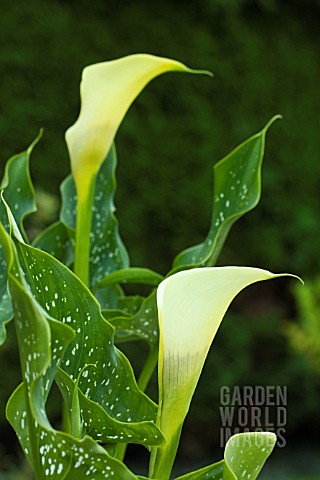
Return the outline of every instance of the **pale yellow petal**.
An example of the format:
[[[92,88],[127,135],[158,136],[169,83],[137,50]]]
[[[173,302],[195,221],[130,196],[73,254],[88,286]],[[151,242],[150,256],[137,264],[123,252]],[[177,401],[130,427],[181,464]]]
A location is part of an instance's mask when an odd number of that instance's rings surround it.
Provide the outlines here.
[[[170,71],[194,72],[179,62],[164,58],[143,54],[136,54],[115,60],[96,64],[84,68],[80,90],[81,96],[81,109],[77,121],[66,131],[66,140],[71,160],[71,166],[78,190],[87,188],[93,176],[97,173],[111,146],[119,126],[129,107],[145,86],[153,79],[161,74]]]
[[[162,338],[166,341],[166,351],[172,351],[179,355],[209,348],[213,338],[228,307],[235,296],[245,287],[258,281],[273,278],[275,275],[265,270],[247,267],[214,267],[212,268],[198,268],[181,272],[169,277],[159,285],[157,296],[158,300],[160,329]]]
[[[197,384],[209,349],[226,311],[231,302],[238,293],[247,286],[258,281],[270,279],[279,276],[261,269],[245,267],[216,267],[212,268],[199,268],[181,272],[169,277],[160,284],[157,297],[158,303],[160,334],[159,367],[159,388],[160,392],[159,425],[168,441],[174,436],[181,426],[188,411],[190,403]]]

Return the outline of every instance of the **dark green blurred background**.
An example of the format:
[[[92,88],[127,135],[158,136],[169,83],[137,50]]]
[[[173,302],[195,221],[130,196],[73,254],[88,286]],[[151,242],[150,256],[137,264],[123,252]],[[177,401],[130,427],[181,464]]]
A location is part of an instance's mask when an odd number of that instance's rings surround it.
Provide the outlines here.
[[[59,184],[69,170],[67,153],[63,138],[64,132],[76,119],[79,107],[78,85],[84,65],[139,52],[145,52],[178,59],[191,67],[212,70],[214,78],[169,74],[153,82],[141,95],[130,110],[117,135],[118,167],[117,216],[133,265],[148,266],[165,274],[175,254],[185,247],[201,241],[209,227],[212,193],[212,165],[245,139],[262,128],[274,114],[280,113],[284,116],[268,132],[262,186],[262,199],[257,209],[239,222],[233,229],[220,259],[219,264],[243,264],[296,273],[311,283],[319,274],[320,203],[319,186],[320,173],[319,142],[320,79],[319,38],[320,1],[316,0],[205,0],[187,3],[182,1],[167,2],[56,0],[0,0],[0,112],[1,167],[11,155],[27,148],[42,126],[46,133],[32,156],[32,174],[42,208],[29,227],[34,232],[54,216],[59,204]],[[319,447],[320,369],[314,357],[320,354],[320,327],[310,333],[309,311],[304,302],[297,303],[298,292],[292,292],[292,280],[279,280],[272,284],[260,285],[241,295],[221,327],[201,380],[186,427],[178,463],[180,469],[203,464],[219,455],[219,390],[221,385],[288,385],[287,449],[277,449],[273,459],[277,475],[273,469],[270,478],[310,479],[319,466],[312,452]],[[19,381],[13,332],[9,331],[9,342],[0,350],[0,441],[0,479],[17,478],[4,473],[15,461],[14,453],[18,448],[2,413],[8,395]],[[305,349],[297,347],[291,326],[300,326],[306,338],[310,335],[319,342],[315,354],[307,341]],[[313,290],[312,316],[318,320],[319,293]]]

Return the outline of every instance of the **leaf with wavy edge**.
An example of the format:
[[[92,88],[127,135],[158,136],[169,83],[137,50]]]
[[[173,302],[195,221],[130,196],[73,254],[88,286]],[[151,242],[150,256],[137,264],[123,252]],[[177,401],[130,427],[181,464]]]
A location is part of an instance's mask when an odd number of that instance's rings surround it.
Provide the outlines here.
[[[105,309],[116,309],[120,308],[121,299],[127,297],[123,297],[124,293],[119,285],[112,285],[114,286],[109,286],[99,290],[95,293],[95,297],[99,303],[102,310]]]
[[[142,301],[141,305],[136,313],[129,316],[126,314],[121,313],[120,315],[109,315],[107,310],[105,314],[109,319],[110,323],[115,327],[116,341],[122,341],[143,340],[147,342],[151,348],[157,345],[159,336],[158,333],[157,308],[156,299],[156,291],[153,291],[149,296]]]
[[[5,171],[0,190],[4,191],[6,200],[12,210],[14,218],[19,225],[24,237],[26,238],[23,227],[23,219],[36,210],[34,190],[31,180],[29,166],[30,156],[33,149],[43,135],[41,131],[38,136],[27,150],[10,158],[6,164]],[[5,326],[12,318],[12,304],[7,291],[7,277],[5,261],[1,244],[0,245],[0,345],[5,342],[6,335]],[[9,231],[9,224],[6,209],[0,201],[0,220],[7,231]]]
[[[225,463],[223,480],[255,480],[258,476],[265,462],[271,453],[276,443],[277,439],[275,434],[270,432],[252,432],[247,433],[242,433],[235,435],[228,440],[225,450],[224,459]]]
[[[89,399],[101,405],[109,416],[126,424],[126,431],[131,430],[130,436],[123,440],[140,443],[141,437],[137,422],[148,422],[149,434],[143,438],[145,444],[160,443],[162,436],[153,423],[156,415],[156,406],[144,395],[137,388],[131,367],[125,356],[114,347],[113,338],[114,332],[112,327],[103,319],[98,306],[91,294],[67,268],[61,266],[55,259],[40,251],[19,244],[17,248],[26,279],[32,292],[36,297],[41,305],[53,316],[70,325],[76,333],[76,338],[70,345],[63,359],[61,366],[74,381],[81,369],[88,364],[95,364],[96,368],[91,371],[89,376],[82,376],[79,382],[79,388]],[[106,424],[100,424],[100,437],[104,436],[108,428]],[[52,275],[49,282],[45,275],[48,271]],[[117,435],[113,434],[111,440],[116,441]],[[118,437],[121,441],[125,433]],[[40,277],[40,281],[33,280]],[[30,276],[30,267],[33,273]],[[122,401],[118,402],[119,397]]]
[[[276,435],[269,432],[250,432],[237,434],[230,438],[226,445],[224,455],[224,460],[177,478],[176,480],[256,480],[265,462],[270,455],[276,443]]]
[[[142,304],[145,299],[146,298],[139,295],[134,295],[132,296],[123,296],[118,299],[117,305],[119,310],[128,315],[132,315],[138,312],[138,311]]]
[[[96,289],[102,288],[106,286],[117,284],[145,284],[154,286],[158,286],[164,278],[163,276],[147,268],[131,267],[132,268],[122,269],[118,270],[109,274],[97,284]]]
[[[73,262],[74,251],[73,239],[69,237],[68,231],[64,224],[59,221],[47,227],[33,242],[32,245],[36,248],[45,251],[65,265],[68,266]]]
[[[200,266],[214,266],[229,232],[233,224],[245,214],[254,208],[259,201],[261,192],[261,168],[264,151],[266,133],[273,122],[282,116],[278,115],[271,119],[261,131],[244,142],[214,166],[214,186],[213,209],[211,225],[207,238],[203,243],[189,248],[180,253],[175,259],[173,265],[174,271],[184,268]]]
[[[179,477],[174,480],[223,480],[224,464],[224,460],[223,460],[216,463],[198,470]]]
[[[162,436],[158,429],[153,422],[156,418],[157,408],[155,404],[137,388],[131,366],[125,356],[114,347],[113,339],[114,333],[113,327],[105,321],[101,314],[98,304],[90,292],[71,271],[48,254],[23,243],[16,226],[14,226],[15,235],[14,240],[20,264],[28,287],[36,300],[50,316],[56,318],[73,329],[75,333],[75,338],[68,347],[60,366],[70,377],[74,382],[83,367],[89,364],[95,364],[96,368],[92,370],[88,376],[83,375],[79,381],[79,387],[85,396],[102,407],[108,414],[104,417],[110,421],[115,418],[116,432],[112,436],[111,441],[122,440],[126,443],[131,442],[143,443],[147,445],[157,444],[162,441]],[[100,432],[100,436],[105,436],[110,427],[106,424],[101,424],[95,428]],[[122,421],[123,433],[119,434],[119,425]],[[140,423],[145,435],[141,440]]]
[[[95,480],[104,480],[110,476],[113,478],[120,478],[124,480],[137,480],[136,476],[128,470],[126,466],[108,453],[88,436],[77,439],[65,433],[55,430],[47,423],[43,425],[40,419],[35,414],[35,417],[30,417],[30,421],[33,421],[32,426],[33,430],[39,441],[36,453],[37,457],[37,480],[76,480],[95,474]],[[7,415],[9,420],[16,432],[23,449],[32,466],[35,468],[35,461],[33,455],[30,454],[30,438],[28,426],[26,422],[27,417],[25,414],[27,407],[25,401],[24,385],[21,385],[14,393],[9,400],[7,407]]]
[[[55,379],[66,403],[72,412],[73,406],[73,402],[76,394],[79,405],[80,417],[82,424],[82,435],[86,434],[100,442],[107,443],[132,443],[148,445],[147,441],[150,437],[150,426],[149,422],[134,422],[129,418],[128,422],[119,421],[108,414],[102,406],[86,397],[80,389],[76,390],[76,386],[69,376],[60,368],[56,375]],[[161,433],[153,442],[160,445],[163,441]]]

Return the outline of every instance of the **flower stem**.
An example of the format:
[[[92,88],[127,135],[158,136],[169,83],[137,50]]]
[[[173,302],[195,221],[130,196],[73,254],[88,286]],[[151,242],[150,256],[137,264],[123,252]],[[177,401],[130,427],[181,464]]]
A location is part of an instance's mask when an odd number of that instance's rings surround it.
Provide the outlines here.
[[[89,284],[89,269],[90,247],[90,238],[92,219],[92,211],[94,196],[94,179],[91,180],[88,190],[85,192],[77,192],[78,200],[77,209],[76,230],[75,251],[74,272],[83,283],[87,285]]]

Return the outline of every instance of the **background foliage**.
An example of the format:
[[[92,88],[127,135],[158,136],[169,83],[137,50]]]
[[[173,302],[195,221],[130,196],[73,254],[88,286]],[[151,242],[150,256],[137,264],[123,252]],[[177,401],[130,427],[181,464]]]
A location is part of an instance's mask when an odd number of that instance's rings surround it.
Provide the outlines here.
[[[320,63],[318,53],[319,37],[317,19],[320,12],[320,1],[242,0],[205,0],[201,2],[161,1],[156,2],[97,0],[93,3],[85,0],[34,0],[15,2],[1,0],[0,37],[1,113],[0,119],[1,165],[12,155],[24,149],[36,136],[40,127],[45,127],[44,137],[31,158],[35,185],[49,192],[49,196],[40,191],[43,207],[30,226],[34,232],[54,215],[58,204],[60,182],[70,170],[63,135],[65,129],[74,122],[79,109],[78,86],[82,68],[88,64],[138,52],[147,52],[177,59],[194,68],[207,68],[215,73],[214,79],[172,74],[157,80],[139,97],[121,127],[117,139],[119,163],[116,203],[122,236],[130,252],[133,265],[148,266],[164,273],[179,250],[202,240],[208,229],[211,209],[212,165],[243,140],[260,129],[275,113],[281,113],[285,120],[274,125],[268,134],[262,186],[262,199],[258,208],[234,227],[220,260],[220,264],[245,264],[277,271],[292,271],[307,280],[319,274],[320,197],[318,192],[320,172],[318,129]],[[230,316],[224,321],[207,363],[186,429],[186,439],[181,449],[181,461],[199,462],[217,447],[220,422],[218,409],[220,385],[288,385],[289,395],[287,435],[288,449],[308,433],[315,443],[320,441],[317,425],[320,383],[319,372],[311,368],[306,354],[291,348],[285,325],[299,323],[293,296],[288,290],[288,281],[281,279],[280,284],[260,285],[238,299]],[[13,331],[8,343],[0,352],[0,410],[2,416],[7,394],[19,381]],[[13,452],[14,436],[1,415],[1,441],[8,446],[0,446],[0,472],[9,461],[8,453]]]

